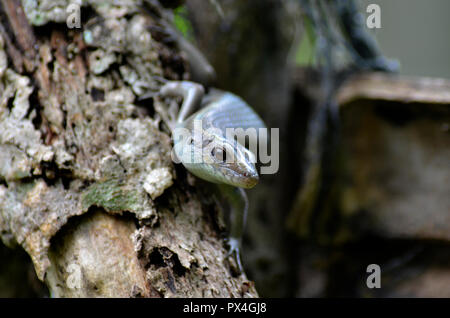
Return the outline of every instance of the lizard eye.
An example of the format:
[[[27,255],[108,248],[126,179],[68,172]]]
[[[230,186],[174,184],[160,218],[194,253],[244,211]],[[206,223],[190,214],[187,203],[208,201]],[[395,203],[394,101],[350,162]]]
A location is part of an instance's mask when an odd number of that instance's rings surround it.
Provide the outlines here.
[[[211,154],[214,158],[220,162],[225,162],[226,160],[226,152],[223,148],[215,147],[214,147],[211,152]]]

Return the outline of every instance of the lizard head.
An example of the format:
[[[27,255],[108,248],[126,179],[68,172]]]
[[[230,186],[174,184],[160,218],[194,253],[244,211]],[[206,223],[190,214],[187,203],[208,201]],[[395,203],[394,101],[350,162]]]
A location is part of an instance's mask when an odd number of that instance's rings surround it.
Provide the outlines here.
[[[176,155],[185,167],[189,171],[196,176],[213,183],[221,183],[243,188],[252,188],[258,183],[259,177],[255,165],[255,156],[241,144],[235,141],[230,141],[216,134],[208,134],[204,132],[199,139],[194,136],[187,136],[178,142],[174,142],[174,150]]]

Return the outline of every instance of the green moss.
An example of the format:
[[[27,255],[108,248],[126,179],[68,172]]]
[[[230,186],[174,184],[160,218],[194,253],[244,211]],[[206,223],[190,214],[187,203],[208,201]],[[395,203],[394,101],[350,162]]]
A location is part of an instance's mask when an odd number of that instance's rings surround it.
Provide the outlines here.
[[[316,43],[316,37],[313,27],[311,23],[308,19],[305,19],[304,25],[305,29],[304,35],[297,49],[295,57],[295,61],[298,66],[306,66],[315,65],[316,61],[315,55]]]
[[[112,179],[106,181],[93,184],[82,194],[82,204],[83,210],[86,210],[93,205],[102,207],[108,211],[114,212],[125,211],[129,211],[133,212],[139,210],[141,207],[139,203],[142,200],[139,192],[135,190],[130,190],[126,189],[125,184],[117,179]]]
[[[193,29],[191,24],[188,18],[187,17],[187,10],[185,6],[181,6],[174,10],[174,24],[176,28],[180,31],[185,38],[191,41],[193,40]]]

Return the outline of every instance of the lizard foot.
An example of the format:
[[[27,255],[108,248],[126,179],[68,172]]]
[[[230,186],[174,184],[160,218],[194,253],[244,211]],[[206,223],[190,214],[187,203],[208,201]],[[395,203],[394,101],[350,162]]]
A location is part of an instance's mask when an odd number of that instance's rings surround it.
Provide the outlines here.
[[[243,271],[243,267],[240,258],[240,240],[235,238],[229,238],[227,241],[227,243],[229,247],[227,255],[227,257],[232,256],[232,254],[234,254],[235,260],[238,266],[239,272],[241,273],[245,272]]]

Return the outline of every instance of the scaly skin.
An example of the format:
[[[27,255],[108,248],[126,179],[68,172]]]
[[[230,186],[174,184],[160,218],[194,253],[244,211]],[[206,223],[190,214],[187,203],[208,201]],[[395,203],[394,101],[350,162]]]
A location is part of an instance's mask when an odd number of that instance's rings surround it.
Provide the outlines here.
[[[223,197],[227,199],[231,207],[231,224],[229,244],[230,248],[229,254],[235,253],[239,268],[242,272],[242,267],[239,256],[239,250],[248,207],[248,202],[243,188],[251,188],[257,184],[259,179],[255,164],[255,155],[242,144],[226,135],[226,128],[255,129],[256,133],[248,136],[250,144],[258,142],[258,128],[265,128],[263,121],[242,99],[230,93],[215,90],[205,97],[203,86],[192,82],[182,81],[180,82],[169,82],[162,87],[160,91],[162,95],[183,96],[183,101],[173,133],[175,154],[188,171],[200,178],[210,182],[218,184]],[[180,129],[190,134],[176,134]],[[201,104],[203,108],[192,114]]]

